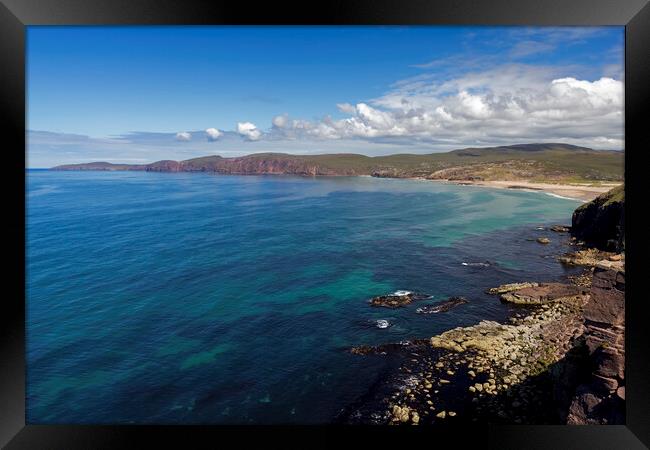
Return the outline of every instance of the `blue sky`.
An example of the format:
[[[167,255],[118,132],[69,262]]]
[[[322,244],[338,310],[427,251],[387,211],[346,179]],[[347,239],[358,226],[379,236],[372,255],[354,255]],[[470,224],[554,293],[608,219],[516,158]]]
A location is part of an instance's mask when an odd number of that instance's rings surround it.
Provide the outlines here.
[[[145,162],[164,158],[179,159],[210,154],[229,156],[266,151],[285,151],[290,153],[353,152],[369,154],[441,152],[454,148],[554,140],[601,148],[622,148],[623,28],[425,27],[28,27],[27,48],[28,163],[32,168],[99,159],[116,162]]]

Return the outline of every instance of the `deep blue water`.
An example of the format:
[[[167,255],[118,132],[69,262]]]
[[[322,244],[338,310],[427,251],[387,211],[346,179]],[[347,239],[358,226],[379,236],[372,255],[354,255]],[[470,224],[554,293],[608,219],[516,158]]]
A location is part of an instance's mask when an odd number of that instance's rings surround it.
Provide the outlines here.
[[[485,319],[505,320],[511,309],[483,291],[503,282],[556,279],[566,272],[551,256],[561,251],[561,235],[535,230],[538,225],[568,222],[577,202],[536,193],[403,180],[364,178],[308,178],[277,176],[228,176],[131,172],[75,172],[27,171],[27,419],[29,423],[248,423],[327,422],[366,391],[391,366],[388,359],[354,356],[345,351],[351,345],[387,343],[415,337],[425,337]],[[417,304],[397,310],[369,307],[368,298],[402,289],[432,294],[431,304],[452,295],[464,295],[470,302],[442,314],[416,315]],[[546,247],[528,239],[547,235],[554,241]],[[377,319],[388,319],[393,325],[383,330],[374,325]],[[461,264],[489,261],[488,267]]]

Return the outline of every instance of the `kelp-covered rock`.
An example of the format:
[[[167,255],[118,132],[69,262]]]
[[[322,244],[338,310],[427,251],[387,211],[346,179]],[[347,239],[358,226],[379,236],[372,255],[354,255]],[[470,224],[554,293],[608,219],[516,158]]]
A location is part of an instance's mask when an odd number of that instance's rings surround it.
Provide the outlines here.
[[[609,251],[620,252],[624,250],[624,226],[625,218],[624,209],[625,203],[624,184],[600,196],[576,209],[572,217],[571,233],[577,239],[584,242],[588,246]]]
[[[409,291],[397,291],[391,294],[378,296],[371,299],[370,302],[371,306],[380,307],[396,308],[408,305],[409,304],[416,300],[421,300],[429,298],[431,296],[416,293]]]
[[[450,298],[442,302],[436,304],[423,306],[416,309],[416,313],[423,314],[430,314],[444,312],[448,311],[454,307],[468,302],[466,298],[462,297],[450,297]]]

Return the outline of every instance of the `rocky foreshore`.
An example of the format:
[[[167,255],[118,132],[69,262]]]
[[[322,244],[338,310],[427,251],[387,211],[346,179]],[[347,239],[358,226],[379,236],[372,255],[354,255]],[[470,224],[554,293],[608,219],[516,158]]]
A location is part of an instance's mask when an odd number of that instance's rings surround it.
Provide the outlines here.
[[[607,317],[611,324],[603,329],[603,304],[609,304],[610,293],[605,291],[602,280],[617,280],[619,290],[624,288],[624,272],[597,268],[594,287],[586,289],[575,284],[547,283],[525,283],[500,286],[490,291],[496,295],[519,294],[526,293],[525,297],[544,298],[543,302],[525,302],[527,311],[511,318],[509,323],[483,321],[473,326],[456,328],[427,339],[417,339],[394,344],[355,347],[352,352],[359,355],[385,355],[397,351],[407,358],[390,384],[392,389],[370,402],[346,413],[345,421],[349,423],[416,424],[483,421],[493,423],[622,423],[622,410],[617,402],[624,400],[624,386],[621,311],[623,305],[621,291],[617,305]],[[556,295],[549,295],[549,286]],[[596,406],[601,404],[601,414]]]
[[[397,382],[395,391],[380,404],[383,411],[373,411],[364,415],[362,411],[350,415],[351,422],[395,424],[407,423],[411,424],[482,420],[521,423],[538,423],[542,412],[550,417],[550,405],[538,410],[538,403],[544,401],[540,375],[564,357],[584,330],[581,311],[589,295],[578,295],[571,297],[563,297],[552,304],[539,306],[531,313],[522,317],[514,317],[507,325],[485,320],[474,326],[455,328],[425,341],[419,340],[391,346],[356,348],[354,354],[380,354],[392,351],[416,352],[421,356],[407,360],[401,368],[401,382]],[[546,416],[542,422],[549,423]]]
[[[566,282],[523,281],[489,288],[486,292],[505,302],[516,305],[516,314],[506,323],[484,321],[472,326],[455,328],[433,337],[372,346],[355,347],[350,351],[357,355],[402,355],[403,362],[397,371],[372,394],[342,413],[338,420],[349,423],[392,424],[427,424],[468,422],[550,424],[624,424],[625,380],[624,360],[625,292],[625,254],[586,247],[574,237],[568,243],[578,248],[557,258],[560,263],[584,268],[582,273],[567,276]],[[440,306],[462,304],[464,299],[452,297]],[[569,232],[569,227],[557,226],[552,231]]]

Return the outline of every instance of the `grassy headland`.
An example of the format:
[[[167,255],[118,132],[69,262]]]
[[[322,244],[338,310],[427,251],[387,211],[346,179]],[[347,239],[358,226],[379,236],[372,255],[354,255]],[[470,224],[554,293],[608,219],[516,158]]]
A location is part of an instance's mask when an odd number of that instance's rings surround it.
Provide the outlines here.
[[[422,154],[400,154],[372,157],[356,154],[295,155],[280,153],[263,153],[231,158],[209,156],[180,161],[165,160],[143,165],[117,164],[99,162],[56,166],[53,170],[132,170],[174,172],[209,172],[225,174],[287,174],[313,176],[356,176],[360,175],[395,178],[415,178],[490,185],[497,187],[524,188],[548,190],[544,185],[567,185],[573,188],[581,184],[583,189],[574,196],[587,199],[607,190],[612,186],[623,181],[623,152],[595,150],[566,144],[544,143],[481,148],[468,148],[442,153]],[[516,186],[507,184],[501,187],[498,182],[517,182]],[[555,192],[562,195],[568,192]]]

